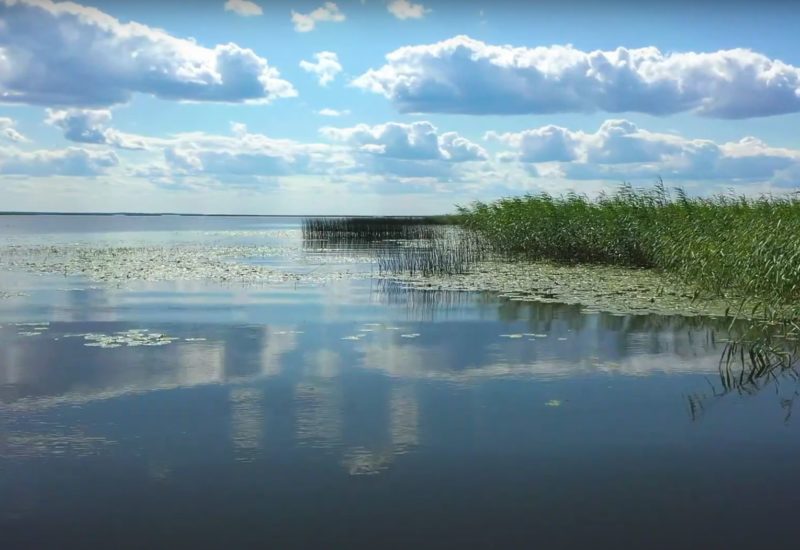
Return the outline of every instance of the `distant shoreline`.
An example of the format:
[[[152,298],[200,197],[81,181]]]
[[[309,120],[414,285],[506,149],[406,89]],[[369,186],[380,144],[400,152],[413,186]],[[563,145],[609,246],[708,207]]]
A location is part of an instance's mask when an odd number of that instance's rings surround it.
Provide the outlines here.
[[[330,218],[369,218],[373,217],[390,218],[396,218],[417,217],[417,216],[398,215],[394,216],[352,215],[347,214],[337,215],[307,214],[285,214],[281,215],[271,214],[213,214],[191,213],[173,213],[169,212],[157,213],[115,212],[41,212],[19,211],[0,211],[0,216],[114,216],[147,217],[170,216],[193,217],[256,217],[285,218],[321,217]],[[431,217],[433,216],[418,215],[418,217]]]

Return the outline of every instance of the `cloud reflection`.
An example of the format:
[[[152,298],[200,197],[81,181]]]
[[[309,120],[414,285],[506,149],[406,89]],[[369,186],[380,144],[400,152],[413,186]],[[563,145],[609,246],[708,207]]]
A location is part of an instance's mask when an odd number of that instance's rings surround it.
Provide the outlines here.
[[[190,394],[195,396],[183,406],[205,411],[219,398],[227,448],[233,461],[258,462],[279,451],[322,452],[337,461],[348,475],[375,475],[390,469],[399,456],[427,446],[422,427],[435,420],[436,406],[423,406],[422,396],[446,383],[450,392],[480,386],[490,381],[509,378],[534,383],[583,377],[715,373],[719,351],[705,326],[690,326],[674,319],[654,327],[647,321],[599,315],[574,317],[556,308],[549,315],[521,318],[515,313],[504,322],[475,320],[416,323],[384,323],[335,323],[271,326],[204,326],[202,334],[178,324],[167,332],[180,338],[168,346],[106,349],[82,347],[80,340],[60,337],[76,324],[52,325],[45,336],[24,339],[5,329],[0,330],[0,411],[20,416],[57,415],[67,405],[86,415],[88,427],[96,425],[103,414],[120,414],[113,404],[120,397],[156,399],[169,409]],[[39,448],[58,448],[68,455],[81,456],[81,446],[70,434],[44,434],[22,426],[6,432],[5,449],[12,448],[15,457],[33,456]],[[216,413],[186,428],[179,417],[165,416],[163,430],[176,429],[189,438],[219,438]],[[342,341],[341,337],[368,325],[369,329],[358,342]],[[87,430],[88,442],[105,435]],[[417,339],[401,338],[407,331],[421,334]],[[521,334],[520,338],[502,338],[502,334]],[[103,421],[123,424],[128,419],[107,420]],[[114,326],[104,331],[131,328]]]

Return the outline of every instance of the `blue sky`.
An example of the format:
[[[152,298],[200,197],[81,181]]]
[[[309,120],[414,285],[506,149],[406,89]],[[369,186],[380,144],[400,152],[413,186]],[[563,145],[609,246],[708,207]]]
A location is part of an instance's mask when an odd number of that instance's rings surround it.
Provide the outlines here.
[[[730,190],[749,194],[791,192],[800,180],[800,54],[794,37],[800,18],[789,2],[736,3],[530,2],[437,2],[432,0],[279,1],[213,0],[185,2],[109,0],[74,4],[37,0],[0,0],[0,210],[73,211],[116,211],[296,214],[389,214],[450,212],[454,204],[536,191],[597,193],[626,181],[646,186],[659,177],[699,195]]]

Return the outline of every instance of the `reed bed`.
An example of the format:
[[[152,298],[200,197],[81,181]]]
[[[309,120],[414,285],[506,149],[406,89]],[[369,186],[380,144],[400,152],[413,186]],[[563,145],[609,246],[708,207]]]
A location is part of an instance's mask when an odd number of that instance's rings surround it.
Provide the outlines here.
[[[320,218],[305,218],[302,222],[302,232],[304,241],[317,241],[335,244],[362,244],[391,240],[406,240],[429,239],[434,237],[437,229],[442,223],[441,218],[431,217],[345,217],[341,218],[327,217]]]
[[[412,241],[401,247],[392,250],[383,249],[376,260],[380,274],[400,274],[412,276],[456,275],[466,273],[486,256],[487,246],[479,234],[470,230],[453,227],[440,227],[430,238]]]
[[[735,327],[732,320],[729,329],[731,340],[723,353],[720,364],[721,389],[715,397],[734,391],[748,393],[787,376],[799,376],[795,369],[800,355],[797,344],[800,339],[800,195],[747,197],[722,195],[707,198],[689,197],[680,188],[670,193],[660,181],[653,189],[638,190],[626,185],[614,194],[600,196],[596,201],[574,193],[559,197],[544,194],[502,199],[492,203],[476,203],[459,209],[462,225],[482,234],[494,252],[510,257],[561,262],[606,264],[657,269],[676,276],[698,295],[721,298],[728,303],[732,318],[747,317],[750,321]],[[705,399],[695,399],[689,403],[693,415],[704,406]]]
[[[452,224],[453,217],[367,217],[345,218],[307,218],[302,221],[304,246],[314,248],[342,247],[358,249],[373,254],[380,274],[386,275],[422,276],[463,274],[483,258],[487,247],[479,233]]]
[[[460,207],[456,216],[434,218],[412,217],[310,218],[303,220],[303,238],[312,246],[352,246],[370,251],[381,274],[418,277],[466,274],[479,263],[490,258],[520,259],[651,268],[674,274],[699,293],[725,298],[736,315],[747,303],[752,321],[728,325],[730,339],[720,360],[720,385],[711,395],[689,396],[693,416],[715,399],[731,392],[752,393],[785,377],[800,377],[796,370],[800,330],[800,200],[797,196],[749,198],[724,195],[707,198],[689,198],[680,188],[671,193],[660,183],[652,189],[637,190],[629,186],[594,200],[575,193],[557,197],[541,193]]]
[[[680,189],[671,194],[661,183],[652,189],[638,190],[626,185],[613,195],[604,195],[595,200],[574,193],[559,197],[544,194],[502,199],[492,203],[477,202],[459,209],[463,225],[482,234],[495,251],[513,257],[581,263],[596,263],[660,269],[676,275],[701,293],[724,297],[734,305],[755,304],[769,314],[778,308],[792,308],[792,316],[798,318],[797,306],[800,301],[800,200],[799,196],[749,198],[724,195],[709,198],[689,197]]]

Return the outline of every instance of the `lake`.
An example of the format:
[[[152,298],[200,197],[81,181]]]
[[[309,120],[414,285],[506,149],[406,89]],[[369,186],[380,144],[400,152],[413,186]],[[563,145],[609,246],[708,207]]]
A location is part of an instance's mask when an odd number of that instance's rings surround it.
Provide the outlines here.
[[[758,391],[723,392],[718,377],[727,321],[694,317],[608,314],[565,304],[522,302],[486,292],[424,291],[378,278],[366,255],[356,250],[320,250],[303,245],[298,218],[146,216],[0,216],[0,251],[8,262],[0,275],[0,523],[3,548],[49,548],[82,546],[295,547],[646,547],[783,548],[795,540],[800,429],[790,410],[798,389],[792,377],[777,377]],[[166,267],[160,249],[189,251]],[[238,274],[262,269],[242,283],[226,272]],[[179,268],[195,254],[207,262]]]

